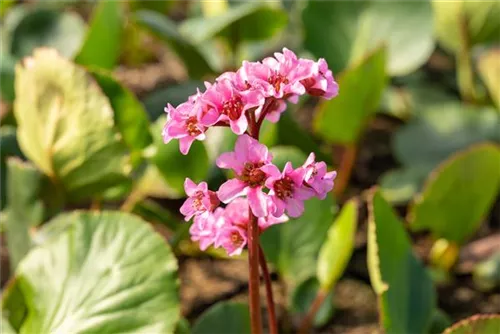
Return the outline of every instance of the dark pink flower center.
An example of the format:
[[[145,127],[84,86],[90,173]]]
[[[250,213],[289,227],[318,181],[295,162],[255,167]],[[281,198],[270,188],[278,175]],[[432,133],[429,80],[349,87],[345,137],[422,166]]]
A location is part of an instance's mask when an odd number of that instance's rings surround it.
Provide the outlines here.
[[[281,84],[288,84],[289,82],[287,77],[282,75],[277,72],[274,72],[268,79],[268,83],[272,85],[274,88],[276,92],[280,90]]]
[[[294,185],[293,181],[290,177],[286,176],[282,179],[278,180],[274,183],[274,189],[276,196],[282,200],[289,198],[293,196]]]
[[[232,231],[230,237],[231,243],[237,248],[241,246],[244,242],[244,240],[242,236],[236,231]]]
[[[261,163],[252,163],[249,162],[245,163],[243,171],[241,175],[240,179],[245,182],[251,187],[255,187],[263,185],[266,179],[266,174],[259,168],[263,166],[263,164]]]
[[[243,111],[243,104],[240,97],[238,96],[234,96],[229,100],[224,102],[223,106],[222,111],[223,114],[228,116],[230,120],[235,120],[239,119]]]
[[[197,125],[198,123],[197,117],[193,116],[189,118],[188,118],[186,122],[186,130],[189,135],[193,137],[197,136],[202,133],[198,127]]]
[[[203,197],[203,193],[202,191],[198,191],[194,194],[193,199],[193,203],[192,205],[193,209],[197,210],[197,211],[202,209],[203,207],[202,201]]]
[[[215,210],[219,205],[220,203],[220,201],[215,192],[211,191],[209,191],[209,196],[211,207],[211,211]]]

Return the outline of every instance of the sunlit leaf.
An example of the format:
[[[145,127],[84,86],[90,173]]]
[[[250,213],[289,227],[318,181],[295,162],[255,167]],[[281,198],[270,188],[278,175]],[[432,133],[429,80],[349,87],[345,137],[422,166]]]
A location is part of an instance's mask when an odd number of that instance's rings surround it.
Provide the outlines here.
[[[500,14],[500,3],[495,1],[487,2],[480,2],[460,0],[454,1],[445,1],[433,0],[432,3],[435,24],[436,36],[440,44],[448,50],[456,52],[461,48],[461,44],[465,42],[471,47],[477,44],[491,42],[500,42],[500,22],[496,19]],[[465,37],[468,41],[461,41]],[[465,30],[465,36],[463,36],[463,30]]]
[[[116,212],[106,212],[94,213],[78,212],[59,216],[43,228],[48,230],[55,229],[59,233],[54,233],[41,245],[33,249],[20,264],[15,276],[14,287],[20,290],[23,302],[28,312],[19,327],[19,334],[44,333],[91,333],[172,333],[180,317],[176,260],[168,245],[153,229],[140,219],[128,214]],[[3,311],[8,315],[13,314],[15,302],[20,302],[19,294],[16,299],[3,300]]]
[[[374,1],[309,1],[303,12],[303,17],[305,32],[305,46],[318,57],[323,57],[328,61],[331,68],[335,73],[345,69],[348,65],[358,61],[369,52],[383,44],[387,45],[387,65],[388,73],[392,75],[403,75],[412,72],[424,63],[430,55],[434,48],[433,33],[432,8],[429,1],[393,2],[373,0]]]
[[[421,194],[414,201],[409,210],[408,216],[411,227],[416,230],[428,229],[437,237],[443,238],[460,243],[464,242],[466,238],[476,231],[495,199],[500,186],[500,147],[490,144],[482,144],[470,148],[451,157],[437,168],[428,178]]]
[[[410,239],[405,230],[403,224],[377,189],[370,194],[369,203],[368,250],[368,267],[372,286],[379,297],[381,323],[387,333],[425,333],[429,327],[436,302],[436,295],[431,278],[422,264],[413,253]]]
[[[444,331],[443,334],[485,334],[496,333],[500,332],[500,315],[496,314],[478,314],[465,319],[458,322],[449,328]]]
[[[496,105],[498,110],[500,110],[500,48],[496,48],[488,51],[480,57],[478,64],[479,72],[488,90],[493,101]]]
[[[112,108],[108,100],[99,87],[85,70],[60,57],[53,49],[38,49],[32,57],[24,59],[16,68],[16,98],[14,108],[16,118],[18,122],[18,139],[24,154],[43,172],[77,199],[96,195],[100,192],[123,181],[130,170],[125,147],[115,126]]]
[[[358,204],[356,200],[349,200],[342,208],[339,214],[328,231],[327,239],[321,247],[317,263],[317,276],[322,289],[326,291],[330,290],[340,278],[345,270],[353,252],[354,248],[355,235],[358,217]]]
[[[124,27],[124,18],[123,7],[124,3],[120,1],[99,1],[95,6],[85,40],[78,54],[75,59],[77,63],[88,66],[90,65],[107,69],[113,69],[117,62],[121,51],[122,35]]]
[[[315,132],[329,142],[340,143],[353,143],[358,139],[362,131],[370,116],[375,112],[378,107],[387,82],[385,70],[385,49],[381,47],[358,64],[348,69],[337,78],[340,87],[340,91],[339,95],[331,100],[327,100],[321,101],[314,119],[313,126]]]

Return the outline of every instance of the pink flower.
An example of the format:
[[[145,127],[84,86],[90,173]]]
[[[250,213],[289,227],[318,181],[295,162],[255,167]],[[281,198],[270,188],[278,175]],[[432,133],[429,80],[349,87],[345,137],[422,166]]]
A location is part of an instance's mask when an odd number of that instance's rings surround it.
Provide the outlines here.
[[[184,184],[184,188],[186,193],[189,197],[180,208],[180,212],[185,216],[185,220],[188,221],[195,215],[206,215],[214,210],[220,203],[215,193],[215,192],[208,190],[206,182],[202,182],[197,185],[190,179],[186,177]]]
[[[201,216],[196,216],[192,225],[189,230],[191,236],[191,240],[199,243],[200,249],[203,251],[207,249],[210,245],[214,244],[216,240],[219,233],[220,229],[225,223],[224,216],[223,218],[224,209],[218,207],[214,212],[207,215]]]
[[[330,99],[338,95],[339,87],[337,83],[334,79],[332,72],[328,68],[327,62],[321,57],[316,64],[310,60],[304,59],[299,60],[305,67],[310,66],[312,70],[312,75],[301,81],[305,88],[308,94],[315,96],[319,96],[328,99]]]
[[[255,108],[262,104],[264,101],[263,97],[260,91],[256,90],[238,91],[233,85],[231,81],[227,79],[224,79],[219,81],[209,89],[205,93],[203,97],[204,102],[213,107],[219,115],[218,120],[228,121],[233,132],[239,135],[243,134],[247,130],[248,122],[245,112],[251,108]]]
[[[232,225],[225,224],[220,230],[216,241],[215,242],[215,247],[222,247],[225,249],[229,256],[240,255],[243,249],[247,243],[247,238],[246,231],[239,227]]]
[[[222,154],[216,161],[218,167],[226,169],[230,169],[234,170],[236,174],[236,178],[229,180],[222,184],[217,193],[218,197],[222,202],[227,203],[240,196],[247,195],[251,210],[255,216],[260,217],[268,216],[268,197],[262,190],[268,175],[264,172],[263,167],[271,163],[272,157],[266,146],[246,134],[237,138],[234,152],[227,152]]]
[[[249,219],[249,204],[247,198],[236,198],[226,206],[224,216],[228,222],[229,222],[233,225],[240,227],[246,230]],[[285,222],[290,219],[285,215],[278,217],[274,217],[272,214],[267,216],[258,218],[258,224],[261,232],[273,225]],[[272,206],[272,202],[268,201],[268,211],[271,212],[273,208]]]
[[[179,139],[180,152],[185,155],[187,154],[194,140],[204,140],[207,126],[215,123],[217,115],[212,110],[205,108],[196,96],[192,96],[189,101],[181,104],[176,108],[169,104],[167,105],[166,110],[168,114],[168,118],[162,133],[164,141],[167,144],[172,138]]]
[[[327,195],[333,188],[334,184],[334,180],[337,174],[335,171],[327,172],[327,167],[325,162],[315,162],[315,154],[311,153],[302,167],[307,171],[304,176],[304,180],[305,184],[309,185],[315,192],[317,197],[321,199],[325,199]]]
[[[286,211],[290,217],[298,217],[303,213],[304,209],[303,201],[311,198],[314,194],[311,189],[309,189],[303,185],[305,170],[306,169],[300,168],[294,170],[290,162],[287,162],[282,173],[279,170],[275,165],[267,165],[262,168],[270,176],[266,181],[266,186],[270,189],[269,196],[274,205],[274,209],[273,216],[280,217]]]
[[[310,76],[312,72],[307,67],[301,66],[299,61],[294,53],[286,48],[284,48],[282,53],[275,53],[275,57],[269,57],[264,59],[262,63],[252,62],[244,62],[241,70],[245,73],[246,77],[245,81],[252,86],[260,86],[265,93],[267,97],[273,97],[278,99],[289,98],[295,95],[303,95],[305,92],[305,88],[299,81]]]

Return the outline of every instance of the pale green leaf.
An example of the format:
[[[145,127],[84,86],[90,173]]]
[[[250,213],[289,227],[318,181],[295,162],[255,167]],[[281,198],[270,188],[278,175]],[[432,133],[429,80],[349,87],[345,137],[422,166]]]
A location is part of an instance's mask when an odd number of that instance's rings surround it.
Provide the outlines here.
[[[322,290],[327,291],[331,290],[342,275],[347,266],[353,252],[354,248],[355,235],[358,217],[358,204],[356,200],[349,200],[342,208],[339,214],[328,231],[327,239],[321,247],[317,263],[317,276],[321,286]]]
[[[436,295],[432,280],[425,268],[413,253],[410,239],[405,230],[403,224],[377,189],[370,194],[369,203],[368,249],[368,267],[372,286],[379,297],[381,323],[387,333],[425,333],[429,327],[436,304]]]
[[[384,43],[387,47],[387,65],[388,73],[392,75],[404,75],[413,71],[426,62],[434,47],[433,32],[432,9],[429,1],[389,1],[374,0],[370,1],[309,1],[303,12],[303,17],[305,32],[305,46],[318,57],[325,57],[334,73],[344,70],[350,64],[357,62],[367,54]]]
[[[99,87],[83,68],[76,66],[50,49],[38,49],[33,56],[26,59],[16,67],[16,98],[14,108],[18,126],[18,139],[24,154],[55,182],[60,185],[76,199],[96,195],[100,192],[123,181],[130,170],[126,149],[115,126],[113,111],[108,99],[102,93]]]
[[[117,212],[107,212],[93,213],[79,212],[59,216],[44,227],[44,230],[56,230],[56,233],[49,233],[44,243],[32,250],[20,264],[15,276],[14,286],[8,289],[18,289],[17,299],[3,296],[3,311],[13,317],[21,299],[27,309],[26,317],[20,322],[7,318],[13,324],[18,324],[20,334],[45,333],[172,333],[180,317],[178,286],[176,275],[177,264],[174,256],[162,237],[143,221],[131,215]]]
[[[480,144],[451,157],[430,174],[422,192],[414,201],[410,207],[408,214],[408,219],[412,228],[416,230],[428,229],[437,237],[447,239],[458,243],[462,243],[475,232],[481,223],[482,219],[486,216],[498,193],[500,185],[500,149],[497,145],[489,144]]]

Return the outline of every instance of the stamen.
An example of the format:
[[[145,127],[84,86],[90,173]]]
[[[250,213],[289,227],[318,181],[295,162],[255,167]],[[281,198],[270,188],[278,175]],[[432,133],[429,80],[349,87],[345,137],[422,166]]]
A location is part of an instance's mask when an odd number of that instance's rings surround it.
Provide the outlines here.
[[[285,199],[293,196],[294,186],[293,180],[289,177],[287,176],[282,179],[279,180],[274,183],[274,190],[276,194],[277,197],[283,200]]]
[[[263,165],[262,163],[258,163],[254,164],[255,163],[246,162],[248,163],[245,163],[243,171],[240,177],[241,180],[245,182],[251,187],[255,187],[263,185],[266,179],[266,174],[259,168]]]
[[[186,122],[186,130],[190,136],[194,137],[197,136],[203,132],[197,127],[198,121],[196,117],[195,116],[191,116],[193,117],[188,118]]]
[[[240,98],[236,96],[225,102],[224,101],[222,113],[228,116],[230,120],[235,120],[239,119],[243,111],[243,104]]]

